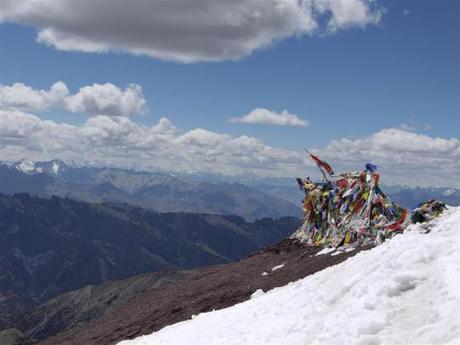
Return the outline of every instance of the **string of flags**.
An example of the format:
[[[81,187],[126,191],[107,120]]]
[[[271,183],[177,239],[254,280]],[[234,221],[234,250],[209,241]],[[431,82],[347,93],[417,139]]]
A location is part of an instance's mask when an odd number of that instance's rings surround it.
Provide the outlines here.
[[[298,185],[306,193],[303,201],[304,219],[302,227],[296,232],[295,237],[313,246],[330,246],[334,247],[349,246],[363,246],[381,243],[394,234],[402,232],[411,222],[420,222],[432,219],[441,213],[445,205],[439,201],[431,200],[421,205],[412,212],[401,207],[384,194],[379,185],[380,177],[375,164],[367,163],[364,170],[357,172],[349,172],[338,175],[335,174],[331,166],[316,155],[306,151],[308,155],[316,164],[323,175],[323,182],[315,183],[308,178],[297,178]]]

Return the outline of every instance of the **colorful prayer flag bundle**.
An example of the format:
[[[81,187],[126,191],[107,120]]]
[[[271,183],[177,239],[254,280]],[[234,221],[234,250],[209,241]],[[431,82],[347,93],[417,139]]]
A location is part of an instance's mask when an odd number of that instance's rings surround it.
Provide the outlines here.
[[[344,246],[360,246],[378,244],[395,233],[403,231],[415,218],[421,219],[428,219],[442,212],[443,206],[441,207],[438,202],[432,200],[422,205],[411,214],[405,209],[395,203],[381,191],[379,184],[380,176],[376,171],[378,166],[367,162],[365,170],[358,172],[350,172],[332,177],[333,171],[330,165],[313,155],[308,153],[323,173],[326,183],[314,183],[309,179],[297,179],[298,184],[305,192],[305,197],[303,201],[304,217],[304,224],[293,236],[313,246],[320,246],[327,245],[335,247]],[[330,179],[326,179],[324,170],[329,173]]]

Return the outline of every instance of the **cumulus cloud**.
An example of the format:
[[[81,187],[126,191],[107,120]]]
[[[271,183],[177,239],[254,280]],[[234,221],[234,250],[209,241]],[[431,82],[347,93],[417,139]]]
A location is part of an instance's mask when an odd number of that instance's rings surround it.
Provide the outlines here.
[[[261,176],[314,176],[317,170],[313,163],[307,159],[304,167],[305,154],[300,151],[281,149],[266,144],[259,139],[247,136],[234,136],[198,128],[185,132],[179,132],[168,118],[162,118],[153,126],[140,125],[125,117],[98,116],[90,118],[80,126],[61,124],[41,119],[34,115],[18,111],[0,111],[0,151],[2,159],[14,161],[23,158],[42,160],[57,158],[76,161],[83,164],[102,165],[150,170],[187,171],[200,171],[233,174],[251,173]],[[359,139],[340,139],[331,141],[327,146],[311,150],[331,164],[336,172],[362,169],[367,161],[371,161],[379,166],[383,184],[398,184],[428,186],[460,187],[460,141],[455,138],[447,139],[391,128],[380,131]]]
[[[182,62],[215,61],[241,58],[250,54],[257,49],[269,46],[279,40],[292,36],[320,34],[354,26],[359,27],[379,23],[382,11],[375,0],[270,0],[266,1],[240,0],[229,1],[221,0],[171,1],[131,1],[125,0],[111,1],[107,0],[89,1],[34,1],[0,0],[2,8],[0,21],[19,23],[36,27],[38,31],[37,41],[60,50],[91,52],[105,52],[112,51],[146,55],[151,57]]]
[[[76,161],[84,164],[113,166],[142,169],[161,169],[173,171],[205,171],[231,174],[244,173],[255,173],[261,175],[277,176],[281,172],[294,173],[301,163],[299,153],[272,147],[255,138],[244,136],[235,137],[198,128],[180,134],[168,118],[161,118],[158,123],[150,127],[137,124],[125,117],[111,117],[101,115],[89,118],[81,127],[42,120],[34,115],[18,111],[0,111],[0,151],[3,160],[18,160],[22,158],[28,158],[36,160],[59,158]]]
[[[263,108],[256,108],[246,115],[242,117],[236,118],[231,118],[228,122],[233,123],[263,124],[285,126],[292,126],[305,127],[309,126],[310,122],[306,120],[299,118],[296,114],[291,114],[286,110],[279,113]]]
[[[460,186],[460,141],[456,138],[445,139],[412,132],[403,129],[389,128],[360,139],[344,139],[334,140],[325,147],[316,151],[323,158],[332,162],[337,162],[338,167],[342,170],[361,168],[365,162],[370,161],[378,165],[384,179],[383,183],[394,184],[402,184],[426,186]]]
[[[52,109],[59,109],[75,113],[102,114],[114,116],[129,116],[147,113],[147,105],[143,95],[141,86],[135,84],[131,84],[123,90],[116,86],[110,83],[102,84],[95,84],[83,87],[75,94],[71,95],[65,83],[60,81],[53,84],[48,91],[34,89],[22,83],[16,83],[10,86],[4,85],[0,85],[0,109],[4,109],[28,111],[46,111]]]

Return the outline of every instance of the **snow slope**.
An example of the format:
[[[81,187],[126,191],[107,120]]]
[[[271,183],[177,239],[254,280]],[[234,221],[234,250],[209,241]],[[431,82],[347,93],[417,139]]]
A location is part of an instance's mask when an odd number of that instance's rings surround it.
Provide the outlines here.
[[[265,293],[254,293],[251,300],[223,310],[200,314],[192,319],[166,327],[150,335],[119,343],[125,345],[194,344],[198,345],[211,344],[364,344],[460,344],[460,208],[450,208],[438,219],[425,225],[413,225],[404,233],[369,251],[362,252],[344,262],[292,283]],[[288,262],[283,269],[289,269]]]

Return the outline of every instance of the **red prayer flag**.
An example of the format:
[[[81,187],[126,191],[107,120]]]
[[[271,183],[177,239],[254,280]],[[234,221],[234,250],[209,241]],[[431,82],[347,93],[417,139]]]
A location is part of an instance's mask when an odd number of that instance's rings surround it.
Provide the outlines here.
[[[330,165],[326,162],[321,160],[319,157],[312,154],[308,152],[308,153],[310,156],[316,163],[320,169],[324,169],[330,176],[334,175],[334,172]]]

